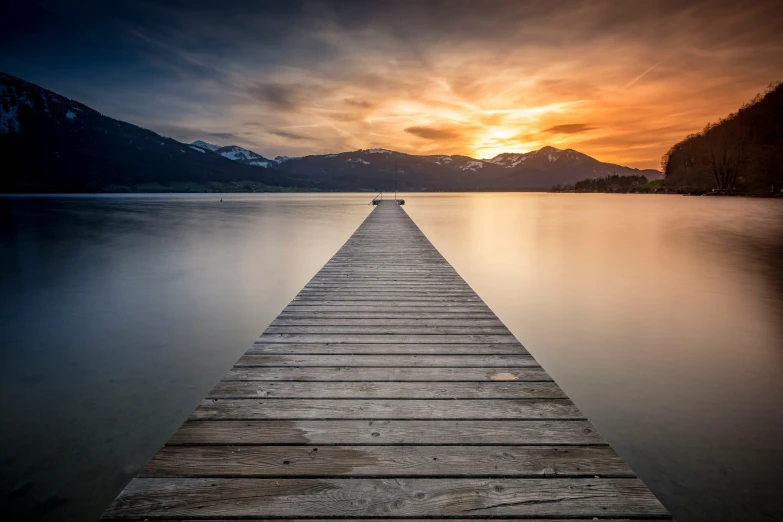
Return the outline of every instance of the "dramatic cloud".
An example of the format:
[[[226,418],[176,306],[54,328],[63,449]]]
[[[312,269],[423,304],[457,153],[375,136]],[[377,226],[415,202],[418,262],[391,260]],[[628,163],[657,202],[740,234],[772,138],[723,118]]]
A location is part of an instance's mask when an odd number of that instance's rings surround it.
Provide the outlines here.
[[[203,134],[208,137],[226,140],[237,139],[241,139],[241,137],[235,133],[217,132],[206,132],[202,131]]]
[[[273,109],[287,111],[295,110],[299,105],[296,94],[297,86],[287,86],[271,83],[263,83],[255,86],[249,90],[251,95],[263,103],[270,105]]]
[[[404,131],[422,138],[435,141],[460,139],[462,135],[454,129],[446,129],[421,126],[414,126],[403,129]]]
[[[550,145],[574,148],[606,161],[641,167],[658,167],[660,158],[672,143],[735,110],[783,74],[783,8],[779,0],[761,0],[740,4],[727,0],[498,1],[348,1],[232,2],[228,7],[213,1],[78,2],[74,0],[48,0],[39,4],[27,2],[0,19],[0,69],[84,102],[105,113],[183,140],[202,138],[249,147],[267,156],[313,154],[379,146],[414,153],[457,153],[480,157]]]
[[[591,127],[586,124],[578,123],[580,124],[565,124],[553,126],[549,128],[540,131],[544,133],[557,134],[575,134],[588,131],[596,129],[595,127]]]
[[[271,134],[287,139],[292,140],[309,140],[312,138],[298,134],[290,132],[281,131],[272,131]]]

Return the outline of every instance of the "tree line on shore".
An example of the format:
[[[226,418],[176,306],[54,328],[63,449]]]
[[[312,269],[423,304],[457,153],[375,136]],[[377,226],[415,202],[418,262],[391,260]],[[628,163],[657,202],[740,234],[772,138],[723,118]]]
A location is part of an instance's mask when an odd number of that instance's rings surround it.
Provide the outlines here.
[[[714,124],[709,124],[700,132],[687,137],[673,146],[663,157],[662,164],[667,184],[697,190],[765,192],[779,192],[783,187],[783,83],[776,83],[734,113]]]
[[[579,181],[572,185],[568,184],[562,185],[559,184],[552,187],[552,192],[600,192],[623,193],[639,191],[648,184],[648,179],[643,175],[631,175],[627,176],[615,175],[609,175],[605,177],[587,179]]]
[[[688,136],[672,146],[662,158],[664,181],[650,183],[642,176],[608,176],[604,178],[588,179],[569,185],[552,187],[552,192],[657,192],[783,195],[783,82],[777,82],[743,106],[738,111],[715,123],[708,124],[702,131]]]

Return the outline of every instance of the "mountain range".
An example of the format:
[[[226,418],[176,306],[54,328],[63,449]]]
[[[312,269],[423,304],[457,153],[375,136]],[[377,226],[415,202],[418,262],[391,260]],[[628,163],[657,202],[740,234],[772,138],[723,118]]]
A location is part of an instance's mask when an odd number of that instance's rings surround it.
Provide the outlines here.
[[[597,178],[612,174],[625,175],[644,175],[651,179],[661,179],[661,173],[653,170],[640,170],[602,162],[582,153],[569,149],[563,150],[548,146],[535,151],[525,153],[501,154],[490,159],[481,160],[459,155],[413,155],[382,149],[367,149],[335,154],[305,156],[300,158],[275,158],[275,168],[282,171],[307,176],[314,180],[327,179],[340,186],[350,186],[359,189],[374,189],[384,186],[388,187],[396,166],[398,188],[402,191],[432,190],[441,191],[457,190],[472,191],[495,190],[547,190],[555,184],[573,183],[586,178]]]
[[[0,73],[0,154],[6,167],[0,181],[0,192],[236,191],[373,191],[393,189],[396,167],[398,190],[405,191],[545,190],[555,185],[614,174],[642,174],[651,179],[661,179],[661,173],[654,170],[642,170],[601,162],[576,150],[548,147],[525,153],[507,153],[483,160],[457,155],[414,155],[383,149],[365,149],[348,152],[292,158],[281,156],[269,159],[251,150],[234,145],[222,146],[199,140],[186,144],[129,123],[113,119],[80,103],[8,74]]]

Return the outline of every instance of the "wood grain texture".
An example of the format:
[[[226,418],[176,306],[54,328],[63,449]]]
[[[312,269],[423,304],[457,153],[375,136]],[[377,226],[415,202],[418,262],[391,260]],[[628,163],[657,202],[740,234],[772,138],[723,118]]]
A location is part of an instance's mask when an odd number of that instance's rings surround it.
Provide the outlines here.
[[[289,522],[296,521],[319,522],[371,522],[401,520],[401,519],[384,518],[380,517],[374,518],[352,518],[348,519],[339,517],[326,519],[304,518],[299,518],[295,517],[283,519],[247,517],[242,517],[240,520],[247,522]],[[592,517],[578,517],[566,519],[558,518],[537,519],[505,517],[501,520],[516,522],[572,522],[582,520],[596,520]],[[647,517],[643,519],[633,518],[634,519],[613,517],[611,522],[650,522],[650,520],[671,520],[671,517]],[[481,520],[481,517],[475,518],[449,518],[449,522],[469,522],[477,520]],[[209,522],[236,522],[237,519],[208,518]],[[202,522],[206,519],[184,518],[174,519],[183,522]],[[405,518],[405,522],[431,522],[432,518],[425,519]],[[122,518],[104,518],[104,520],[122,520]]]
[[[505,380],[532,381],[551,381],[551,377],[541,368],[530,367],[522,368],[436,368],[349,367],[234,367],[227,374],[223,380],[272,381],[292,380],[297,381],[348,381],[352,382],[365,381],[369,382],[398,381],[482,381]]]
[[[320,321],[342,319],[375,320],[392,321],[408,319],[425,320],[429,319],[436,320],[488,320],[495,321],[496,317],[489,310],[469,312],[435,311],[431,310],[425,311],[401,311],[397,309],[392,309],[383,312],[363,310],[359,311],[343,310],[328,311],[322,312],[297,309],[288,308],[278,316],[277,321],[281,321],[281,324],[292,324],[296,321],[316,319]]]
[[[362,354],[371,355],[383,354],[394,355],[434,355],[438,354],[449,355],[528,354],[527,350],[520,344],[443,344],[431,343],[423,344],[409,343],[405,344],[381,343],[364,344],[358,343],[351,344],[347,343],[336,344],[316,343],[263,343],[257,342],[245,353],[249,355],[276,354],[344,355],[358,355]]]
[[[341,382],[337,383],[307,382],[250,382],[220,381],[209,394],[207,398],[355,398],[420,399],[474,399],[481,398],[488,399],[501,398],[505,399],[520,398],[568,398],[555,382],[492,381],[488,382]]]
[[[561,389],[395,203],[382,201],[335,255],[276,318],[104,514],[104,520],[310,520],[404,520],[418,522],[440,518],[461,521],[495,518],[514,520],[670,519],[669,515]]]
[[[511,336],[510,332],[503,326],[459,325],[438,325],[416,324],[411,319],[409,325],[297,325],[293,326],[287,325],[272,325],[267,328],[264,335],[271,334],[313,334],[342,335],[351,334],[392,335],[396,334],[401,335],[409,334],[418,336],[423,335],[467,335],[474,334]]]
[[[188,418],[197,420],[287,419],[496,419],[583,419],[583,415],[571,401],[566,399],[489,399],[415,400],[378,399],[263,399],[253,400],[221,399],[205,399]]]
[[[107,516],[148,517],[164,514],[168,517],[253,517],[300,517],[309,515],[354,517],[491,516],[602,516],[667,516],[666,510],[639,480],[630,478],[581,479],[577,478],[514,479],[464,478],[433,479],[393,478],[356,479],[258,478],[135,478],[107,510]]]
[[[344,367],[390,367],[439,368],[443,367],[508,368],[540,367],[536,360],[529,354],[513,355],[506,354],[494,355],[385,355],[378,354],[346,355],[310,355],[288,354],[266,355],[246,354],[237,361],[236,367],[261,366],[278,367],[282,366],[311,367],[337,366]]]
[[[353,304],[340,303],[332,309],[315,303],[307,303],[299,301],[293,301],[280,314],[284,316],[299,312],[315,311],[338,312],[356,312],[369,313],[373,312],[385,314],[381,317],[388,317],[400,313],[416,314],[414,318],[425,317],[429,314],[461,314],[468,317],[473,316],[495,317],[494,313],[487,306],[477,302],[466,303],[462,306],[456,306],[451,303],[441,306],[437,303],[424,307],[419,303],[415,303],[411,306],[406,306],[401,303],[386,302],[379,305],[371,305],[367,303]]]
[[[256,420],[252,421],[186,421],[169,441],[170,445],[248,444],[259,445],[281,444],[330,445],[340,444],[385,445],[391,444],[418,445],[459,444],[468,445],[600,445],[606,443],[600,434],[588,421],[524,420],[480,420],[458,421],[432,420],[294,420]]]
[[[361,317],[291,317],[281,316],[274,320],[270,326],[376,326],[380,327],[395,326],[411,326],[416,328],[439,326],[457,326],[462,328],[487,327],[487,326],[505,328],[502,322],[496,317],[490,317],[486,318],[469,316],[465,318],[420,317],[415,316],[411,317],[387,317],[383,318]]]
[[[203,477],[330,476],[455,476],[572,477],[635,477],[633,473],[609,446],[559,447],[555,446],[382,446],[171,446],[161,449],[139,476]]]
[[[392,333],[358,334],[294,333],[264,333],[259,338],[259,342],[272,343],[326,343],[330,344],[347,343],[416,343],[424,344],[431,343],[445,344],[449,343],[460,344],[474,343],[479,344],[519,344],[514,336],[509,334],[479,334],[475,335],[469,334],[455,334],[451,335],[439,334],[396,334]]]
[[[380,520],[399,520],[401,519],[377,518],[297,518],[265,518],[243,517],[239,519],[248,522],[328,522],[345,522],[349,520],[352,522],[377,522]],[[537,518],[514,518],[504,517],[503,520],[519,522],[574,522],[574,520],[596,520],[592,517],[565,518],[549,518],[545,519]],[[613,517],[611,522],[650,522],[650,520],[671,520],[671,516],[663,518],[659,517],[639,518],[619,518]],[[449,522],[474,522],[482,519],[470,518],[449,518]],[[433,520],[432,518],[406,518],[404,522],[429,522]],[[176,518],[182,522],[204,522],[205,519],[187,518]],[[236,522],[238,519],[230,519],[210,518],[209,522]],[[122,520],[120,519],[103,519],[106,520]]]

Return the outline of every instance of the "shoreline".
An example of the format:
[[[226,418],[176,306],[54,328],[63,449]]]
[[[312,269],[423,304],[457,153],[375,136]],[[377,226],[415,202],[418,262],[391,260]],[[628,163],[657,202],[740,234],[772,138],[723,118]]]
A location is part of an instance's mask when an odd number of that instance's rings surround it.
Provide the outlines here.
[[[763,193],[741,192],[731,192],[721,191],[709,192],[693,191],[689,192],[683,191],[637,191],[619,192],[577,191],[560,191],[558,192],[548,192],[555,194],[632,194],[655,195],[672,195],[714,197],[745,197],[771,199],[783,198],[783,192],[779,193]]]
[[[690,191],[629,191],[625,192],[615,191],[558,191],[530,189],[531,190],[456,190],[452,191],[438,190],[399,190],[398,193],[417,194],[485,194],[500,193],[511,194],[515,193],[546,194],[607,194],[630,195],[669,195],[692,196],[721,197],[745,197],[770,199],[783,198],[783,192],[777,193],[764,193],[716,191],[712,192]],[[177,195],[187,194],[191,195],[252,194],[367,194],[379,193],[379,190],[359,190],[325,191],[321,190],[301,191],[228,191],[210,192],[188,191],[146,191],[96,192],[10,192],[0,193],[0,197],[68,196],[112,196],[161,195]],[[382,191],[387,194],[394,191]]]

